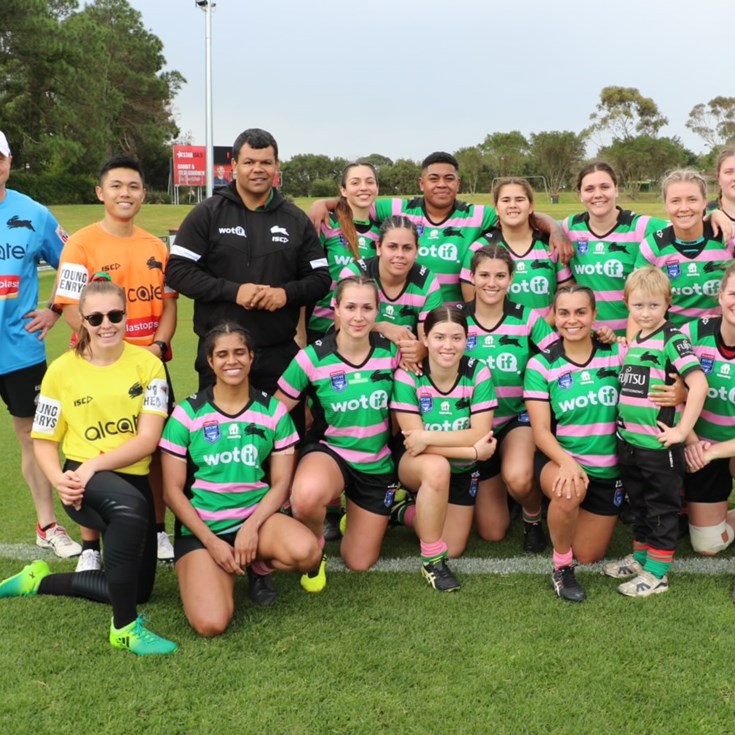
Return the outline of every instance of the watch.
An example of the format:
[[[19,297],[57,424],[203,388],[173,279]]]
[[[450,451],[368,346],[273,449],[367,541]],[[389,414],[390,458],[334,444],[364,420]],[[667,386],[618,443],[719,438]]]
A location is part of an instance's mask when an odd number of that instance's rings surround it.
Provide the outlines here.
[[[58,316],[60,316],[63,314],[63,310],[61,306],[58,305],[51,302],[47,303],[47,308],[53,312]]]
[[[161,355],[161,360],[165,360],[168,350],[168,345],[165,341],[161,340],[154,340],[152,344],[156,345],[160,349]]]

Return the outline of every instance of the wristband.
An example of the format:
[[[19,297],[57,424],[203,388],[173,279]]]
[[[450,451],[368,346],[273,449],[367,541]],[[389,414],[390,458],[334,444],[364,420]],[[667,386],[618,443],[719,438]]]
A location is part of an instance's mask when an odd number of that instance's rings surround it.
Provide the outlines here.
[[[61,316],[63,313],[63,308],[51,302],[49,302],[46,307],[58,316]]]
[[[159,349],[161,353],[161,359],[164,361],[168,351],[168,345],[165,341],[161,340],[154,340],[152,344],[156,345]]]

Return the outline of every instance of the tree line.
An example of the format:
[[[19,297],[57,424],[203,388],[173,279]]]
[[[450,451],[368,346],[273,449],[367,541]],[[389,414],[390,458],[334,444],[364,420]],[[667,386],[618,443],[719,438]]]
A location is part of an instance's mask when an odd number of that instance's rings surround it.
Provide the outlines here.
[[[644,184],[659,180],[666,171],[679,166],[694,166],[706,171],[711,168],[718,149],[735,140],[735,97],[716,97],[706,103],[698,103],[690,112],[686,126],[703,139],[709,151],[699,156],[686,148],[678,137],[659,136],[659,131],[669,122],[653,99],[646,97],[636,88],[612,86],[603,88],[588,127],[581,131],[544,131],[526,136],[517,131],[491,133],[479,144],[453,151],[460,165],[464,192],[473,193],[490,191],[493,179],[504,176],[528,176],[537,189],[545,187],[551,195],[574,186],[575,175],[590,153],[611,163],[618,172],[623,186],[634,199]],[[300,154],[282,164],[284,192],[292,196],[330,196],[336,192],[335,181],[346,163],[345,159],[313,154]],[[394,160],[374,152],[360,159],[372,163],[379,171],[381,194],[402,194],[415,191],[421,163],[406,159]]]
[[[73,175],[81,176],[78,187],[88,187],[88,180],[112,154],[125,153],[139,158],[152,185],[165,189],[169,176],[170,144],[180,134],[172,110],[173,99],[186,80],[176,71],[164,71],[163,41],[144,28],[140,14],[124,0],[93,0],[81,8],[78,0],[1,0],[0,5],[0,104],[2,129],[6,134],[13,150],[15,176],[47,177],[51,201],[56,200],[53,180],[65,179],[66,187],[74,187]]]

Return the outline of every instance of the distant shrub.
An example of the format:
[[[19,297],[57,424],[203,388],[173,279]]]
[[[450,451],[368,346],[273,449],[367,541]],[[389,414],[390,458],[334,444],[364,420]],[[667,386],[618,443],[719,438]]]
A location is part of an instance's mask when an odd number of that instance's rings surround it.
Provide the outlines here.
[[[9,188],[14,189],[29,196],[35,200],[45,205],[64,204],[79,204],[98,203],[95,192],[96,180],[93,176],[85,175],[64,173],[60,174],[34,174],[13,170],[8,183]]]

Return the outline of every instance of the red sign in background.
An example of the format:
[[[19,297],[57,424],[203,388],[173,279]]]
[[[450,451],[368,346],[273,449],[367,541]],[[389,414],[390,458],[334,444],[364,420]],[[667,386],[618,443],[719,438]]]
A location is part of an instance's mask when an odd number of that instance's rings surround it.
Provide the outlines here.
[[[173,148],[173,180],[174,186],[206,186],[206,146],[176,145]]]

